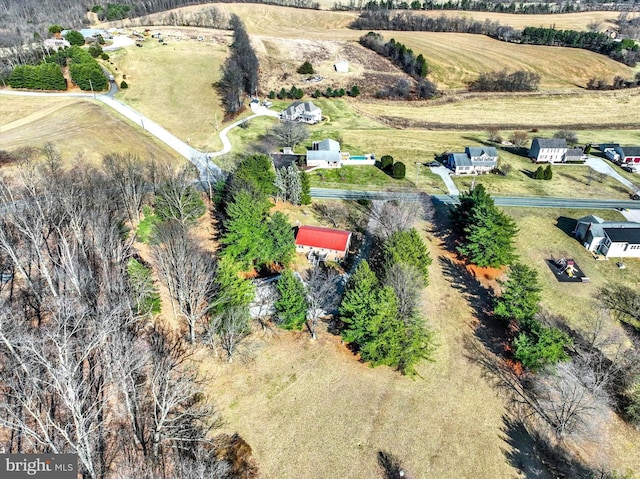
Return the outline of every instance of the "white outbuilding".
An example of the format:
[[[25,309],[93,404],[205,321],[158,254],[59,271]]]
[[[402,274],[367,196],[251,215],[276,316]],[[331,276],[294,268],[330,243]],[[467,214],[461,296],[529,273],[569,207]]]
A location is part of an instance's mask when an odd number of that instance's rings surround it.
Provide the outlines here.
[[[335,71],[339,73],[347,73],[349,70],[349,63],[346,61],[340,61],[336,63],[335,62],[334,67]]]

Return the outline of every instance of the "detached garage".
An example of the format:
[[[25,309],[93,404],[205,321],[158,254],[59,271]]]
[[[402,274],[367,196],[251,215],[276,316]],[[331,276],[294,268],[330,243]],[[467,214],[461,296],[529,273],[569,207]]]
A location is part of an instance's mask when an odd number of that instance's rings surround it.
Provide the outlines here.
[[[304,254],[311,260],[330,261],[336,261],[346,258],[350,244],[352,233],[348,231],[334,229],[321,227],[307,226],[300,226],[297,233],[295,243],[297,252]]]

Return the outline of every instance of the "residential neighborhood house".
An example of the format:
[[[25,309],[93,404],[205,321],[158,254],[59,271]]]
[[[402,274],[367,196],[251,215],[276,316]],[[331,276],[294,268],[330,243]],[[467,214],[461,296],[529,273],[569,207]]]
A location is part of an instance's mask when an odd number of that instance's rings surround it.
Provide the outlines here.
[[[306,163],[308,168],[339,168],[345,165],[352,166],[371,165],[375,165],[375,155],[371,154],[351,156],[350,153],[341,151],[340,143],[332,139],[325,139],[325,140],[313,142],[312,148],[307,150],[306,157]]]
[[[597,254],[602,255],[607,258],[635,257],[640,258],[640,223],[632,222],[608,222],[594,215],[589,215],[577,220],[577,224],[574,231],[576,238],[582,242],[585,248]]]
[[[279,114],[279,118],[283,120],[295,121],[313,124],[320,122],[322,118],[322,113],[320,108],[310,101],[295,101]]]
[[[567,161],[567,153],[569,149],[564,138],[553,138],[549,139],[543,138],[534,138],[530,149],[528,155],[531,160],[536,163],[559,163]],[[580,159],[582,156],[582,150],[580,150]],[[571,157],[575,154],[572,149]]]
[[[450,153],[446,161],[446,166],[453,170],[455,174],[477,174],[490,172],[497,167],[498,158],[498,154],[495,147],[466,147],[464,153]]]
[[[300,226],[297,231],[295,243],[297,252],[305,254],[310,261],[337,261],[346,258],[350,244],[352,233],[347,231],[328,228],[311,226]]]
[[[603,146],[603,151],[606,157],[612,161],[622,166],[627,166],[635,170],[640,170],[640,147],[632,146],[622,146],[614,144],[612,145]]]

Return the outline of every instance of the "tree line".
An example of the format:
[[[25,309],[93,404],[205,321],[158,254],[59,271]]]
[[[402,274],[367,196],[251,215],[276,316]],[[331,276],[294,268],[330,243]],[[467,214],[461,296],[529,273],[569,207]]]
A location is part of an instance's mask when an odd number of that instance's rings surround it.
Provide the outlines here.
[[[351,0],[347,3],[335,2],[331,9],[339,11],[388,10],[449,10],[480,11],[519,14],[546,14],[569,13],[583,11],[599,11],[604,10],[623,11],[623,15],[633,7],[622,3],[598,3],[591,2],[587,4],[565,3],[561,4],[553,3],[524,3],[475,0],[463,0],[440,2],[430,0],[422,2],[418,0],[409,1],[387,0]]]
[[[230,25],[233,31],[233,42],[231,46],[231,54],[221,68],[222,74],[221,78],[215,86],[219,89],[222,97],[222,102],[227,114],[237,113],[242,107],[243,101],[243,94],[252,95],[257,94],[259,74],[259,61],[251,45],[250,40],[243,23],[237,15],[231,14]]]
[[[206,379],[199,373],[193,349],[180,332],[166,328],[155,317],[159,310],[158,289],[150,273],[151,266],[134,249],[135,232],[142,206],[149,202],[163,219],[154,232],[152,248],[153,265],[168,288],[178,318],[189,321],[207,307],[197,288],[211,288],[212,282],[196,283],[207,272],[209,255],[194,248],[188,224],[203,210],[199,193],[193,193],[189,175],[152,161],[144,162],[131,155],[106,155],[101,168],[81,167],[66,170],[55,147],[47,145],[42,149],[28,148],[15,153],[23,161],[16,171],[17,182],[0,179],[0,198],[4,209],[0,226],[0,365],[1,375],[0,426],[4,432],[3,446],[11,453],[78,453],[79,473],[84,479],[120,477],[199,478],[253,477],[256,469],[252,456],[239,453],[251,449],[240,437],[215,434],[222,417],[208,395]],[[181,260],[177,269],[170,258]],[[233,471],[240,462],[244,471]]]
[[[517,30],[509,26],[502,26],[498,22],[486,20],[482,22],[462,17],[444,17],[433,18],[413,14],[409,12],[400,12],[385,10],[363,11],[358,18],[351,24],[350,28],[365,30],[385,30],[418,31],[449,32],[483,34],[506,42],[546,45],[565,46],[585,49],[606,55],[615,60],[634,67],[638,59],[637,47],[633,41],[623,42],[618,42],[607,35],[596,31],[583,32],[571,30],[558,30],[554,28],[532,27],[526,27],[522,30]]]
[[[20,65],[14,68],[7,81],[12,88],[23,88],[41,90],[66,90],[68,85],[59,65],[50,63],[42,63],[36,66],[28,65]]]
[[[362,36],[359,40],[360,44],[387,58],[411,77],[415,79],[417,83],[415,91],[415,97],[420,98],[432,98],[436,93],[436,85],[427,79],[428,70],[428,66],[424,57],[422,54],[415,55],[412,49],[408,48],[403,44],[392,39],[385,43],[383,36],[377,33],[370,32],[366,35]],[[398,98],[409,99],[411,91],[411,85],[404,79],[400,79],[395,85],[386,89],[377,92],[376,96],[380,98]]]
[[[528,91],[534,91],[538,89],[540,79],[540,75],[534,72],[530,72],[525,70],[520,70],[509,73],[505,70],[502,71],[481,73],[477,79],[469,83],[469,90],[481,92],[505,92]]]

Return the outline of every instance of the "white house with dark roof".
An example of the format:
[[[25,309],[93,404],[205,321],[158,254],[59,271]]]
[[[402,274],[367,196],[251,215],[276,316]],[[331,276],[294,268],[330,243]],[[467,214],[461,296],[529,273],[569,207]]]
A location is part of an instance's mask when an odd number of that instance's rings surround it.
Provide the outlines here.
[[[594,215],[590,215],[579,219],[578,218],[574,233],[577,239],[581,241],[586,249],[609,258],[633,257],[640,258],[640,223],[632,222],[608,222]]]
[[[322,113],[320,108],[310,101],[295,101],[279,114],[279,118],[283,120],[295,121],[313,124],[320,122],[322,118]]]
[[[528,155],[531,160],[536,163],[560,163],[566,161],[566,153],[569,148],[564,138],[553,138],[549,139],[543,138],[534,138],[530,149]]]
[[[495,147],[489,147],[483,146],[481,147],[466,147],[464,153],[450,153],[447,159],[447,166],[454,171],[455,174],[477,174],[490,172],[497,167],[498,158],[498,154]]]

